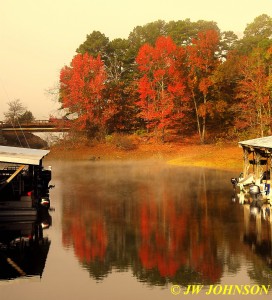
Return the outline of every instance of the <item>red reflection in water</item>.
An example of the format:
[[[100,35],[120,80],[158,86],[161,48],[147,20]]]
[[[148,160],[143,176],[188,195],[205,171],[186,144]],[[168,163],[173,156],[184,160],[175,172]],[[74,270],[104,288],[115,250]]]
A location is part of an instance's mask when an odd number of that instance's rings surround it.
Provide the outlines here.
[[[104,222],[100,219],[83,219],[79,215],[75,214],[72,218],[70,216],[70,226],[66,225],[66,229],[63,233],[63,244],[66,248],[73,244],[75,254],[81,262],[85,262],[89,263],[96,259],[103,260],[107,249],[108,239],[106,229]]]
[[[217,244],[208,210],[205,180],[200,176],[194,197],[194,201],[188,201],[183,194],[175,186],[171,188],[164,181],[163,177],[156,177],[156,185],[148,184],[142,182],[136,188],[133,184],[125,186],[118,185],[111,189],[110,181],[101,188],[92,190],[92,197],[85,195],[81,196],[80,188],[78,194],[65,209],[63,216],[63,243],[65,247],[73,246],[76,255],[82,263],[86,263],[91,266],[92,262],[102,262],[94,271],[102,270],[106,274],[112,266],[136,268],[134,272],[144,277],[144,269],[162,276],[174,279],[180,270],[186,269],[195,274],[202,280],[214,283],[219,280],[222,275],[222,263],[218,258]],[[136,195],[122,198],[115,195],[122,195],[124,190],[133,191]],[[191,183],[189,191],[193,185]]]
[[[139,256],[144,267],[147,269],[157,268],[161,276],[166,277],[173,277],[181,266],[185,264],[186,260],[186,256],[184,255],[183,242],[185,238],[186,228],[184,225],[186,224],[187,216],[181,213],[178,215],[172,203],[164,203],[161,212],[157,204],[152,201],[148,202],[142,203],[140,210],[140,221],[141,243],[139,250]]]
[[[89,263],[95,259],[103,260],[106,252],[107,244],[107,237],[106,233],[105,228],[101,220],[91,222],[88,227],[84,226],[81,224],[73,224],[71,230],[74,248],[76,256],[82,261]]]

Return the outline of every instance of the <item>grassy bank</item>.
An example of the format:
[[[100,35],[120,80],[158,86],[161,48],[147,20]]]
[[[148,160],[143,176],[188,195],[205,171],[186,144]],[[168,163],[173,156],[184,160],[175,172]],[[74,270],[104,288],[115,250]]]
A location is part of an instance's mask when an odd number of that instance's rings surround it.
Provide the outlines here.
[[[88,146],[79,146],[68,149],[63,146],[57,146],[53,147],[49,156],[50,159],[63,160],[133,160],[146,159],[166,161],[168,164],[183,166],[197,166],[230,170],[241,171],[242,167],[242,149],[235,145],[224,144],[216,145],[182,144],[175,143],[159,144],[139,144],[136,149],[128,150],[122,150],[111,144],[105,143]]]

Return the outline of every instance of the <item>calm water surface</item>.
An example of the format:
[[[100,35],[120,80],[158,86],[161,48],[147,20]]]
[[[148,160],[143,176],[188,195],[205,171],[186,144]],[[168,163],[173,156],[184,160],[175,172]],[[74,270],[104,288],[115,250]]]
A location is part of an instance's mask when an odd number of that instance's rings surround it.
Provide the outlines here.
[[[51,194],[51,202],[56,211],[50,212],[53,224],[43,232],[49,248],[47,255],[41,252],[36,253],[43,262],[40,272],[26,272],[28,276],[22,276],[9,280],[3,277],[0,281],[0,300],[15,299],[83,299],[169,299],[186,297],[181,295],[173,296],[169,290],[173,283],[185,289],[188,285],[201,284],[206,289],[212,284],[251,284],[272,285],[271,225],[267,222],[258,223],[253,217],[249,217],[244,207],[231,201],[232,191],[230,180],[234,173],[196,168],[177,167],[155,162],[69,162],[46,162],[54,167],[52,183],[56,185]],[[243,296],[227,296],[227,299],[245,298]],[[185,296],[189,298],[196,298],[197,296]],[[267,294],[260,297],[267,299]],[[200,296],[209,299],[207,295]]]

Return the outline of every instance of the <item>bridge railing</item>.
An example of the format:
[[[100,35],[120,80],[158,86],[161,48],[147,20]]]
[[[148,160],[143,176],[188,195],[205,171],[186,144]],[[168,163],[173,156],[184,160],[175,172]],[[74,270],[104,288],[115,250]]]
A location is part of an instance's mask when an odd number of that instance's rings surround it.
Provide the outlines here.
[[[56,127],[61,127],[65,126],[66,127],[71,127],[68,125],[70,125],[68,120],[60,119],[51,119],[47,120],[35,120],[31,122],[16,123],[14,124],[8,122],[0,121],[0,129],[2,128],[6,128],[31,127]]]
[[[36,125],[43,124],[47,124],[52,122],[49,120],[35,120],[31,122],[29,122],[29,121],[21,123],[20,122],[20,126],[25,125],[38,124]],[[18,123],[16,121],[15,124],[10,123],[12,122],[8,122],[0,121],[0,126],[17,126]]]
[[[33,122],[28,122],[20,124],[9,124],[0,121],[0,132],[10,132],[16,131],[37,132],[67,132],[69,131],[71,127],[71,123],[67,120],[59,120],[53,119],[55,120],[36,120]]]

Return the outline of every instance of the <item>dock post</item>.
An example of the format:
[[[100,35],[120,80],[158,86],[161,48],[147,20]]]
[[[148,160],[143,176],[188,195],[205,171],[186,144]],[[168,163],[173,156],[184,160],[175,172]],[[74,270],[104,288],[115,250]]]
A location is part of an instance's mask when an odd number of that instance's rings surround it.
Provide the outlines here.
[[[260,179],[261,173],[261,154],[259,152],[255,152],[256,154],[256,175],[255,173],[256,177],[256,180]]]
[[[248,154],[249,156],[249,151],[247,147],[243,147],[243,164],[244,162],[243,171],[243,177],[245,178],[248,174],[249,165],[249,161]]]

